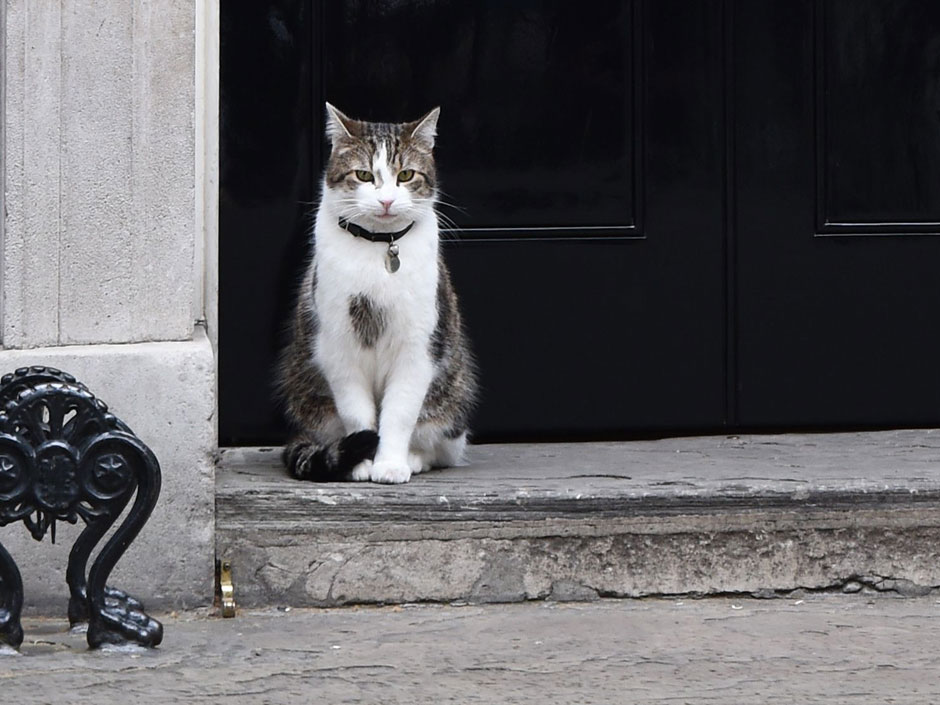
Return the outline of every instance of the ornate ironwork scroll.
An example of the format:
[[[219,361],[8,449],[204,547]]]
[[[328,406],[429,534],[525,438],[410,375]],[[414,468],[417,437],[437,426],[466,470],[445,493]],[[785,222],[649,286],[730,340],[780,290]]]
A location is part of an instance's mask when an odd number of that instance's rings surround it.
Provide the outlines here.
[[[21,520],[38,542],[48,533],[55,542],[56,521],[75,523],[80,519],[87,524],[71,548],[66,575],[70,593],[68,612],[70,624],[88,621],[87,639],[90,647],[131,642],[154,647],[162,641],[163,625],[148,616],[138,600],[105,584],[114,566],[147,521],[159,496],[161,477],[158,461],[148,447],[96,397],[71,375],[49,367],[21,368],[0,378],[0,527]],[[23,600],[22,581],[16,563],[0,543],[0,642],[18,647],[24,638],[19,619]],[[126,508],[132,497],[136,497],[127,515],[102,548],[86,574],[87,565],[93,550]]]

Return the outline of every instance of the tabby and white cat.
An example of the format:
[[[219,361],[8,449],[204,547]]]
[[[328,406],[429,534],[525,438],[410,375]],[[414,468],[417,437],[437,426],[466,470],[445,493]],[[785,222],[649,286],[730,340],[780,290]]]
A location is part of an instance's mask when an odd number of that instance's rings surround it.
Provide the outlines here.
[[[449,274],[439,252],[436,175],[433,153],[439,111],[437,107],[419,120],[402,124],[373,123],[350,119],[327,102],[326,132],[332,144],[314,231],[314,255],[302,282],[293,323],[292,338],[281,359],[279,387],[296,434],[285,448],[284,461],[294,478],[309,480],[351,480],[390,483],[406,483],[414,473],[460,463],[467,441],[467,426],[476,391],[474,363],[467,344]]]

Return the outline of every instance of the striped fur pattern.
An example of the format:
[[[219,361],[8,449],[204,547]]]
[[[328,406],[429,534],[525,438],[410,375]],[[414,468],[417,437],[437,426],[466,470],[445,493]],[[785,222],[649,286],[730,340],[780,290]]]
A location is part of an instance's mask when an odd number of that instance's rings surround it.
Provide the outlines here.
[[[278,388],[295,431],[283,454],[290,474],[298,479],[320,481],[347,480],[393,483],[407,482],[415,472],[461,464],[477,389],[474,363],[462,325],[457,299],[439,247],[436,174],[433,152],[439,110],[435,109],[417,121],[399,124],[354,121],[327,103],[327,132],[332,144],[314,231],[314,254],[299,289],[290,342],[282,354]],[[393,273],[385,267],[388,244],[357,237],[337,224],[342,218],[374,233],[399,231],[415,223],[398,242],[401,269]]]

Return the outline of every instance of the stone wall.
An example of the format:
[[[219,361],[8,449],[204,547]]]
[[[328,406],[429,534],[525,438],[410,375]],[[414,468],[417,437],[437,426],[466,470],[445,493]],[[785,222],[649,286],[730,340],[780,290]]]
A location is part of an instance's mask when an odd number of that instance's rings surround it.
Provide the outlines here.
[[[215,152],[206,142],[207,105],[205,72],[218,71],[212,57],[196,52],[217,45],[196,36],[214,30],[204,22],[215,0],[99,0],[93,3],[67,0],[0,0],[4,5],[2,30],[3,218],[0,245],[0,373],[29,364],[52,364],[76,375],[153,449],[163,469],[163,495],[150,523],[114,572],[112,582],[159,607],[205,604],[212,598],[215,369],[213,350],[205,331],[205,262],[208,214],[203,178]],[[64,571],[70,533],[59,530],[59,547],[34,544],[21,524],[0,529],[0,539],[14,555],[24,575],[27,608],[48,612],[65,601]]]

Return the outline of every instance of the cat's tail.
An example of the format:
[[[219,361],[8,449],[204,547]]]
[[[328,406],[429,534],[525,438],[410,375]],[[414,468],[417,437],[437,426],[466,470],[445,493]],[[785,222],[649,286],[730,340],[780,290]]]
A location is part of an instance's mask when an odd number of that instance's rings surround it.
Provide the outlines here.
[[[284,450],[283,461],[290,475],[296,479],[318,482],[348,481],[353,469],[363,461],[374,459],[379,439],[378,433],[371,430],[364,430],[349,435],[337,441],[326,444],[321,444],[303,436],[295,438],[288,443]]]

